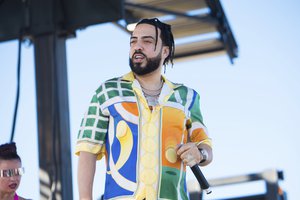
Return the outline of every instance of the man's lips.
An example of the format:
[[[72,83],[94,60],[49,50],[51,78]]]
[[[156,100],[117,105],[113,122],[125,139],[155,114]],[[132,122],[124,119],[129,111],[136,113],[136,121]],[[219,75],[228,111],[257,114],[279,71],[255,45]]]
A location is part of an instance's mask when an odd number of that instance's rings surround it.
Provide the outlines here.
[[[135,53],[132,57],[132,59],[136,62],[142,62],[145,57],[146,56],[140,53]]]

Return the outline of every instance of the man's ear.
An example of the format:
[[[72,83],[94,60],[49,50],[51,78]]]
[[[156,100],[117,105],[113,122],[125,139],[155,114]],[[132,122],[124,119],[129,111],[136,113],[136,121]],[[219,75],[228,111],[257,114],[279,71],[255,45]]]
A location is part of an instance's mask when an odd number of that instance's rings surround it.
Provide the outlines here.
[[[163,49],[162,54],[164,59],[168,57],[170,51],[169,47],[165,46],[163,46]]]

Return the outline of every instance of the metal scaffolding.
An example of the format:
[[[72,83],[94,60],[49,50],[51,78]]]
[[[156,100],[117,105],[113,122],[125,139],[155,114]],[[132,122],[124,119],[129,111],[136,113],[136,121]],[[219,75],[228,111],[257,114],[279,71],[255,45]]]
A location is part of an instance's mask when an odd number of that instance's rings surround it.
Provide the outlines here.
[[[220,178],[208,180],[212,189],[213,190],[222,187],[226,186],[227,195],[228,193],[232,196],[227,198],[222,198],[222,200],[287,200],[287,195],[285,191],[280,187],[280,181],[284,180],[284,176],[283,171],[275,170],[276,169],[271,169],[259,173],[255,173],[243,175],[233,176],[232,177]],[[266,192],[251,191],[252,195],[246,195],[238,196],[229,190],[241,184],[258,182],[263,181],[265,188],[255,188],[258,189],[262,189]],[[188,189],[190,193],[190,200],[202,200],[207,199],[205,200],[211,199],[208,194],[205,198],[203,193],[200,188],[199,184],[195,180],[191,180],[193,181],[188,182]],[[216,197],[212,199],[217,200]]]
[[[92,25],[107,22],[113,22],[123,29],[127,31],[126,25],[144,17],[158,17],[172,25],[175,38],[176,47],[175,54],[176,59],[187,59],[201,55],[215,55],[221,53],[228,54],[231,61],[237,57],[237,45],[219,0],[121,0],[99,1],[65,0],[0,0],[0,42],[18,39],[20,42],[28,38],[34,46],[35,59],[38,124],[38,136],[40,179],[40,199],[72,199],[72,175],[70,137],[68,91],[66,52],[65,42],[70,37],[74,37],[77,30]],[[192,37],[197,40],[190,40]]]

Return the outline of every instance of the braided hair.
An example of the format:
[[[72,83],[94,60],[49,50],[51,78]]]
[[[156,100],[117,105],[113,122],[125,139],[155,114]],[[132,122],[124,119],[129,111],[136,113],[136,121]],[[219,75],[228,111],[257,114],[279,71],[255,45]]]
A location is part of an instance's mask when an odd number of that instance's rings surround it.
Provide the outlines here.
[[[155,47],[156,49],[158,34],[158,27],[161,31],[160,37],[162,40],[163,45],[169,47],[169,54],[165,59],[163,63],[164,67],[165,66],[169,63],[169,60],[173,67],[173,63],[174,54],[175,50],[174,39],[171,29],[171,25],[162,22],[158,19],[157,18],[153,18],[149,19],[143,19],[137,23],[137,25],[142,24],[146,24],[153,25],[156,29],[156,40]]]
[[[21,161],[21,159],[17,153],[17,150],[16,145],[13,141],[12,143],[8,143],[1,145],[0,146],[0,160],[13,160],[17,159],[17,160]]]

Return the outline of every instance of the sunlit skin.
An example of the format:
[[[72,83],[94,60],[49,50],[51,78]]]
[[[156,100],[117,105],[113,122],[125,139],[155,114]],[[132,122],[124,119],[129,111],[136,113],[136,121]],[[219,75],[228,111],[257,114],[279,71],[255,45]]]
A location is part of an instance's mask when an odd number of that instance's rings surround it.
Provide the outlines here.
[[[156,46],[155,47],[156,40],[156,36],[155,27],[151,25],[147,24],[139,24],[135,29],[130,39],[130,58],[133,58],[133,62],[136,63],[141,63],[143,67],[145,67],[147,63],[146,62],[145,56],[149,58],[153,58],[157,56],[161,51],[161,48],[165,49],[164,50],[164,54],[160,64],[160,66],[162,65],[162,61],[167,57],[168,53],[168,47],[164,46],[162,46],[162,41],[159,36],[160,34],[160,29],[158,29],[158,38]],[[136,50],[140,50],[141,54],[134,54]]]
[[[147,85],[147,89],[154,89],[161,84],[161,74],[162,64],[164,60],[169,54],[169,48],[162,45],[162,41],[160,37],[160,29],[158,29],[158,34],[157,45],[156,42],[156,34],[155,27],[151,25],[147,24],[140,24],[134,30],[130,39],[130,50],[129,55],[132,59],[133,63],[138,63],[142,67],[146,67],[147,63],[147,58],[154,58],[161,54],[161,60],[158,69],[152,72],[145,75],[141,76],[136,75],[137,80],[143,85]],[[139,50],[142,53],[134,53]]]
[[[21,180],[21,176],[13,176],[11,177],[0,177],[0,199],[3,200],[13,200],[17,189],[18,189]],[[2,170],[13,169],[22,167],[22,166],[21,162],[17,159],[11,160],[1,160],[0,158],[0,170]],[[19,197],[20,200],[24,199],[20,197]]]

